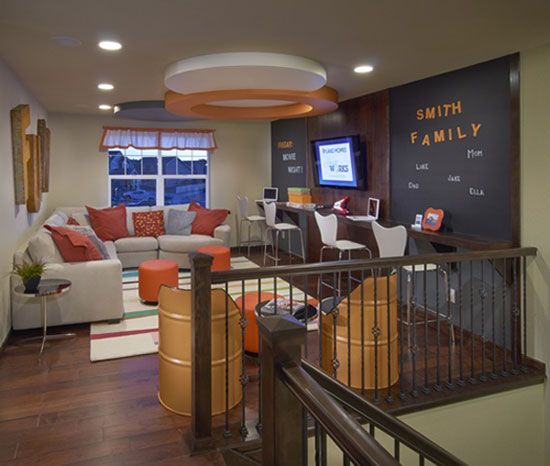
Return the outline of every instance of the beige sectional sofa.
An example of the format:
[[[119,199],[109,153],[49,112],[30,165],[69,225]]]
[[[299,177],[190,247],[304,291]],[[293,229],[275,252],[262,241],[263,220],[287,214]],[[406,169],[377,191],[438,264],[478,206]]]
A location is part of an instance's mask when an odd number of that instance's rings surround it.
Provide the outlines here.
[[[230,227],[224,224],[215,229],[213,237],[193,234],[185,236],[165,235],[158,237],[134,237],[132,213],[137,211],[164,210],[166,216],[169,209],[187,210],[188,205],[159,207],[127,207],[127,226],[131,236],[113,241],[106,241],[105,245],[110,257],[106,260],[76,263],[65,263],[57,250],[49,232],[41,227],[14,256],[14,264],[27,260],[44,260],[47,266],[44,278],[65,278],[71,280],[72,286],[69,292],[56,298],[48,299],[48,326],[120,319],[123,315],[122,278],[122,270],[126,268],[134,268],[144,261],[158,258],[174,260],[182,268],[189,268],[189,254],[204,245],[229,245]],[[12,292],[12,326],[15,330],[41,327],[40,306],[38,300],[22,297]],[[88,218],[85,207],[67,207],[58,209],[43,223],[62,227],[71,215],[82,225],[89,225]],[[15,276],[12,281],[12,290],[20,282]]]

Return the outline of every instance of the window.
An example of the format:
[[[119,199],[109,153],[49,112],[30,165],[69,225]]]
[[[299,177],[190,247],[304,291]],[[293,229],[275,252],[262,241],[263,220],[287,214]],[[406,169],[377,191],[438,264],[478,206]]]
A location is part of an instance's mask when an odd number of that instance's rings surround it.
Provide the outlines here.
[[[112,206],[123,204],[127,206],[167,205],[183,204],[195,201],[205,207],[209,207],[209,188],[208,151],[202,150],[140,150],[132,148],[126,149],[113,149],[108,151],[109,189],[109,197]]]

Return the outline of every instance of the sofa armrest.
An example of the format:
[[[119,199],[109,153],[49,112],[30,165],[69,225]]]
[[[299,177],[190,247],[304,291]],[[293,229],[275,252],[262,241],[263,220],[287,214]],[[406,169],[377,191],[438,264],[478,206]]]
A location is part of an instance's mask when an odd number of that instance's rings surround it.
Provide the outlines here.
[[[231,228],[230,226],[226,224],[221,224],[223,225],[220,225],[214,229],[213,237],[216,238],[220,239],[223,241],[224,245],[229,247],[230,244]]]

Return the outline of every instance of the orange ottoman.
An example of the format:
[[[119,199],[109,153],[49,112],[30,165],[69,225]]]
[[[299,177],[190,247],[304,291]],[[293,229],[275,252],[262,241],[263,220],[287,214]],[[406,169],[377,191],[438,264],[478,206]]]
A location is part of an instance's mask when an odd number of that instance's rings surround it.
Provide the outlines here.
[[[213,261],[211,271],[221,271],[230,270],[230,249],[225,246],[204,246],[199,248],[196,252],[209,255],[213,257]]]
[[[157,260],[151,260],[143,262],[139,266],[138,272],[139,280],[139,296],[142,301],[155,303],[158,302],[158,295],[161,285],[166,285],[174,287],[178,287],[178,278],[179,266],[175,261],[159,259]]]
[[[250,292],[244,294],[244,314],[247,321],[247,325],[245,329],[245,343],[244,348],[246,352],[259,353],[259,346],[258,333],[259,331],[257,325],[255,309],[260,302],[267,301],[277,298],[282,298],[282,296],[273,294],[274,293],[262,292],[259,297],[257,292]],[[236,299],[237,305],[242,313],[243,307],[243,297],[241,296]]]

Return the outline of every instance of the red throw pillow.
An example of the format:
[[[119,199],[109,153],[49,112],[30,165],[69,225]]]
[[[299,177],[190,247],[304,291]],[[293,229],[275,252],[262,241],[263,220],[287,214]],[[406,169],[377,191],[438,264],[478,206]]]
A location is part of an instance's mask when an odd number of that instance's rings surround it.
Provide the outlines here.
[[[73,217],[72,216],[70,217],[69,218],[67,222],[67,225],[80,226],[79,222]]]
[[[82,233],[72,229],[61,227],[56,227],[45,224],[45,228],[52,232],[52,238],[65,262],[84,262],[104,259],[98,249],[88,237]]]
[[[164,211],[151,211],[149,212],[133,212],[132,214],[135,233],[135,236],[142,237],[149,236],[157,237],[162,235],[165,233],[164,222]]]
[[[215,228],[223,223],[229,214],[229,211],[225,209],[210,209],[204,208],[194,201],[189,206],[188,210],[192,212],[196,212],[196,216],[192,224],[192,233],[212,236]]]
[[[129,236],[126,220],[126,209],[124,205],[120,205],[116,207],[101,209],[96,209],[86,206],[90,219],[90,223],[97,236],[103,241],[114,241],[120,238],[127,237]]]

